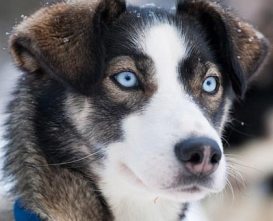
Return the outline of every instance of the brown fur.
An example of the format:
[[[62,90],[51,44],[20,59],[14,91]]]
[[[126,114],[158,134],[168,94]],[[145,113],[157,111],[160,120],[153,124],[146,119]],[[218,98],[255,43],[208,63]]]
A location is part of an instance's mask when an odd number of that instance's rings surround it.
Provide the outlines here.
[[[234,38],[233,42],[239,42],[236,44],[234,44],[238,47],[234,50],[236,50],[238,54],[238,59],[241,60],[244,69],[247,74],[247,78],[252,78],[254,73],[257,73],[258,69],[261,67],[261,63],[263,63],[265,57],[268,53],[268,47],[269,43],[267,41],[263,36],[261,33],[255,32],[254,28],[249,24],[238,19],[239,20],[231,20],[231,26],[233,26],[233,32],[237,32],[237,34],[233,33]]]
[[[57,69],[59,74],[65,74],[72,80],[76,79],[75,73],[81,74],[83,72],[82,68],[86,66],[87,61],[91,61],[93,60],[87,52],[83,47],[90,44],[89,34],[87,34],[90,28],[80,24],[89,24],[92,20],[92,13],[88,7],[76,7],[66,4],[58,4],[47,8],[41,9],[27,20],[16,28],[16,34],[11,39],[12,53],[18,66],[26,69],[26,71],[33,72],[32,70],[36,71],[41,66],[40,61],[36,56],[43,57],[45,63],[49,62],[49,64],[52,68]],[[39,64],[26,66],[25,58],[28,55],[21,57],[21,46],[29,49],[28,59]],[[67,55],[77,54],[77,57]]]
[[[86,74],[97,71],[96,65],[99,65],[95,55],[96,53],[100,53],[101,48],[97,47],[98,43],[99,33],[98,36],[90,34],[98,32],[97,27],[90,27],[94,22],[94,16],[99,11],[104,9],[105,5],[111,4],[111,12],[106,11],[104,15],[106,21],[112,20],[119,12],[115,1],[107,1],[100,4],[96,1],[73,4],[60,3],[41,9],[21,24],[15,30],[16,34],[12,36],[10,41],[11,49],[11,53],[15,61],[17,66],[29,73],[37,71],[45,71],[50,73],[54,72],[54,77],[56,77],[70,83],[74,87],[81,90],[82,92],[86,90],[88,86],[95,82],[97,74]],[[89,49],[93,46],[94,50]],[[83,80],[86,83],[83,85]]]
[[[50,220],[58,221],[79,220],[88,220],[92,217],[92,220],[109,220],[111,216],[104,207],[97,199],[97,193],[93,193],[98,190],[94,189],[89,180],[76,173],[74,174],[67,170],[63,169],[58,169],[48,168],[48,171],[43,170],[44,174],[40,173],[41,177],[41,182],[37,181],[36,186],[39,191],[35,195],[35,202],[29,202],[28,207],[37,212],[43,217],[46,218],[50,217]]]
[[[268,54],[269,48],[269,43],[265,37],[261,33],[257,31],[248,23],[236,17],[227,10],[225,10],[216,3],[209,2],[200,0],[194,1],[188,0],[184,0],[180,7],[178,5],[178,13],[182,14],[186,12],[189,15],[200,20],[202,24],[203,17],[208,17],[215,22],[218,22],[218,26],[208,28],[214,31],[215,35],[219,35],[218,31],[227,31],[232,39],[228,46],[234,51],[236,57],[233,62],[235,61],[238,62],[241,67],[244,74],[243,78],[247,80],[251,79],[253,76],[263,64]],[[227,42],[222,42],[222,44],[227,44]],[[209,26],[213,24],[205,24]]]

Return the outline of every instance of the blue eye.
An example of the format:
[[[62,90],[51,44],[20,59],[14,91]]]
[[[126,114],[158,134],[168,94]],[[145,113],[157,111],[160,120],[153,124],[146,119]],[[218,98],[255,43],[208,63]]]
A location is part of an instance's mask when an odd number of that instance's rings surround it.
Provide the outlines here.
[[[203,91],[208,92],[206,93],[212,94],[216,93],[218,89],[218,83],[219,85],[218,77],[208,77],[208,79],[207,77],[203,83],[202,87]]]
[[[115,75],[114,77],[117,83],[121,85],[123,87],[130,89],[130,88],[134,88],[139,86],[139,82],[135,74],[131,72],[127,71],[126,72],[122,72]]]

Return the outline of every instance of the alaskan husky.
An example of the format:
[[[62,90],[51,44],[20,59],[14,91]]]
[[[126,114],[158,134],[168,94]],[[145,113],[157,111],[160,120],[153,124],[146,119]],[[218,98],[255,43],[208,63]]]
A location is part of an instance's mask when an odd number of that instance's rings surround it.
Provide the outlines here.
[[[191,214],[187,212],[191,202],[199,200],[212,193],[222,191],[226,182],[226,165],[221,136],[233,100],[242,98],[252,77],[261,66],[268,52],[267,39],[250,25],[215,3],[199,0],[179,0],[175,11],[169,11],[154,7],[130,7],[122,0],[92,0],[75,3],[57,3],[41,9],[16,27],[10,39],[10,51],[16,65],[23,72],[14,95],[15,99],[9,105],[10,118],[7,122],[5,168],[6,178],[13,181],[13,194],[20,201],[20,205],[44,221],[176,221],[190,218]]]

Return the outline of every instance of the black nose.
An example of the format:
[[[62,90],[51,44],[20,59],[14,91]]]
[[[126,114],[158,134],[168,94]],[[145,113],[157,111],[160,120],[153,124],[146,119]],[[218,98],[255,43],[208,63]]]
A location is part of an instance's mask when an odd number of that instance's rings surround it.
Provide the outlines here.
[[[175,152],[176,156],[184,165],[189,172],[194,175],[203,176],[207,176],[215,172],[219,165],[219,163],[222,157],[222,153],[217,142],[211,139],[207,138],[192,138],[179,143],[175,147]]]

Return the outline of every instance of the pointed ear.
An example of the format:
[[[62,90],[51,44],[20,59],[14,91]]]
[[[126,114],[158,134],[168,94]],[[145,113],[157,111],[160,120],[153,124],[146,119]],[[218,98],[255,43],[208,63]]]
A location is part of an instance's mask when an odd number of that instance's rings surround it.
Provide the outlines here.
[[[177,16],[188,16],[197,21],[205,31],[207,40],[214,51],[216,56],[218,59],[218,63],[222,65],[224,71],[228,74],[235,92],[238,96],[243,96],[246,90],[248,82],[261,66],[268,54],[269,50],[269,46],[268,42],[262,34],[257,31],[250,25],[244,21],[234,16],[229,12],[225,10],[215,3],[212,3],[208,1],[194,0],[196,1],[186,0],[179,0],[177,6]]]
[[[104,60],[104,54],[102,38],[103,29],[117,18],[125,11],[125,2],[116,0],[103,0],[98,3],[90,1],[92,3],[59,3],[46,8],[41,9],[32,16],[22,22],[15,30],[10,39],[10,48],[12,56],[17,66],[24,71],[28,73],[42,74],[49,74],[61,81],[84,93],[88,93],[89,87],[99,79]]]

